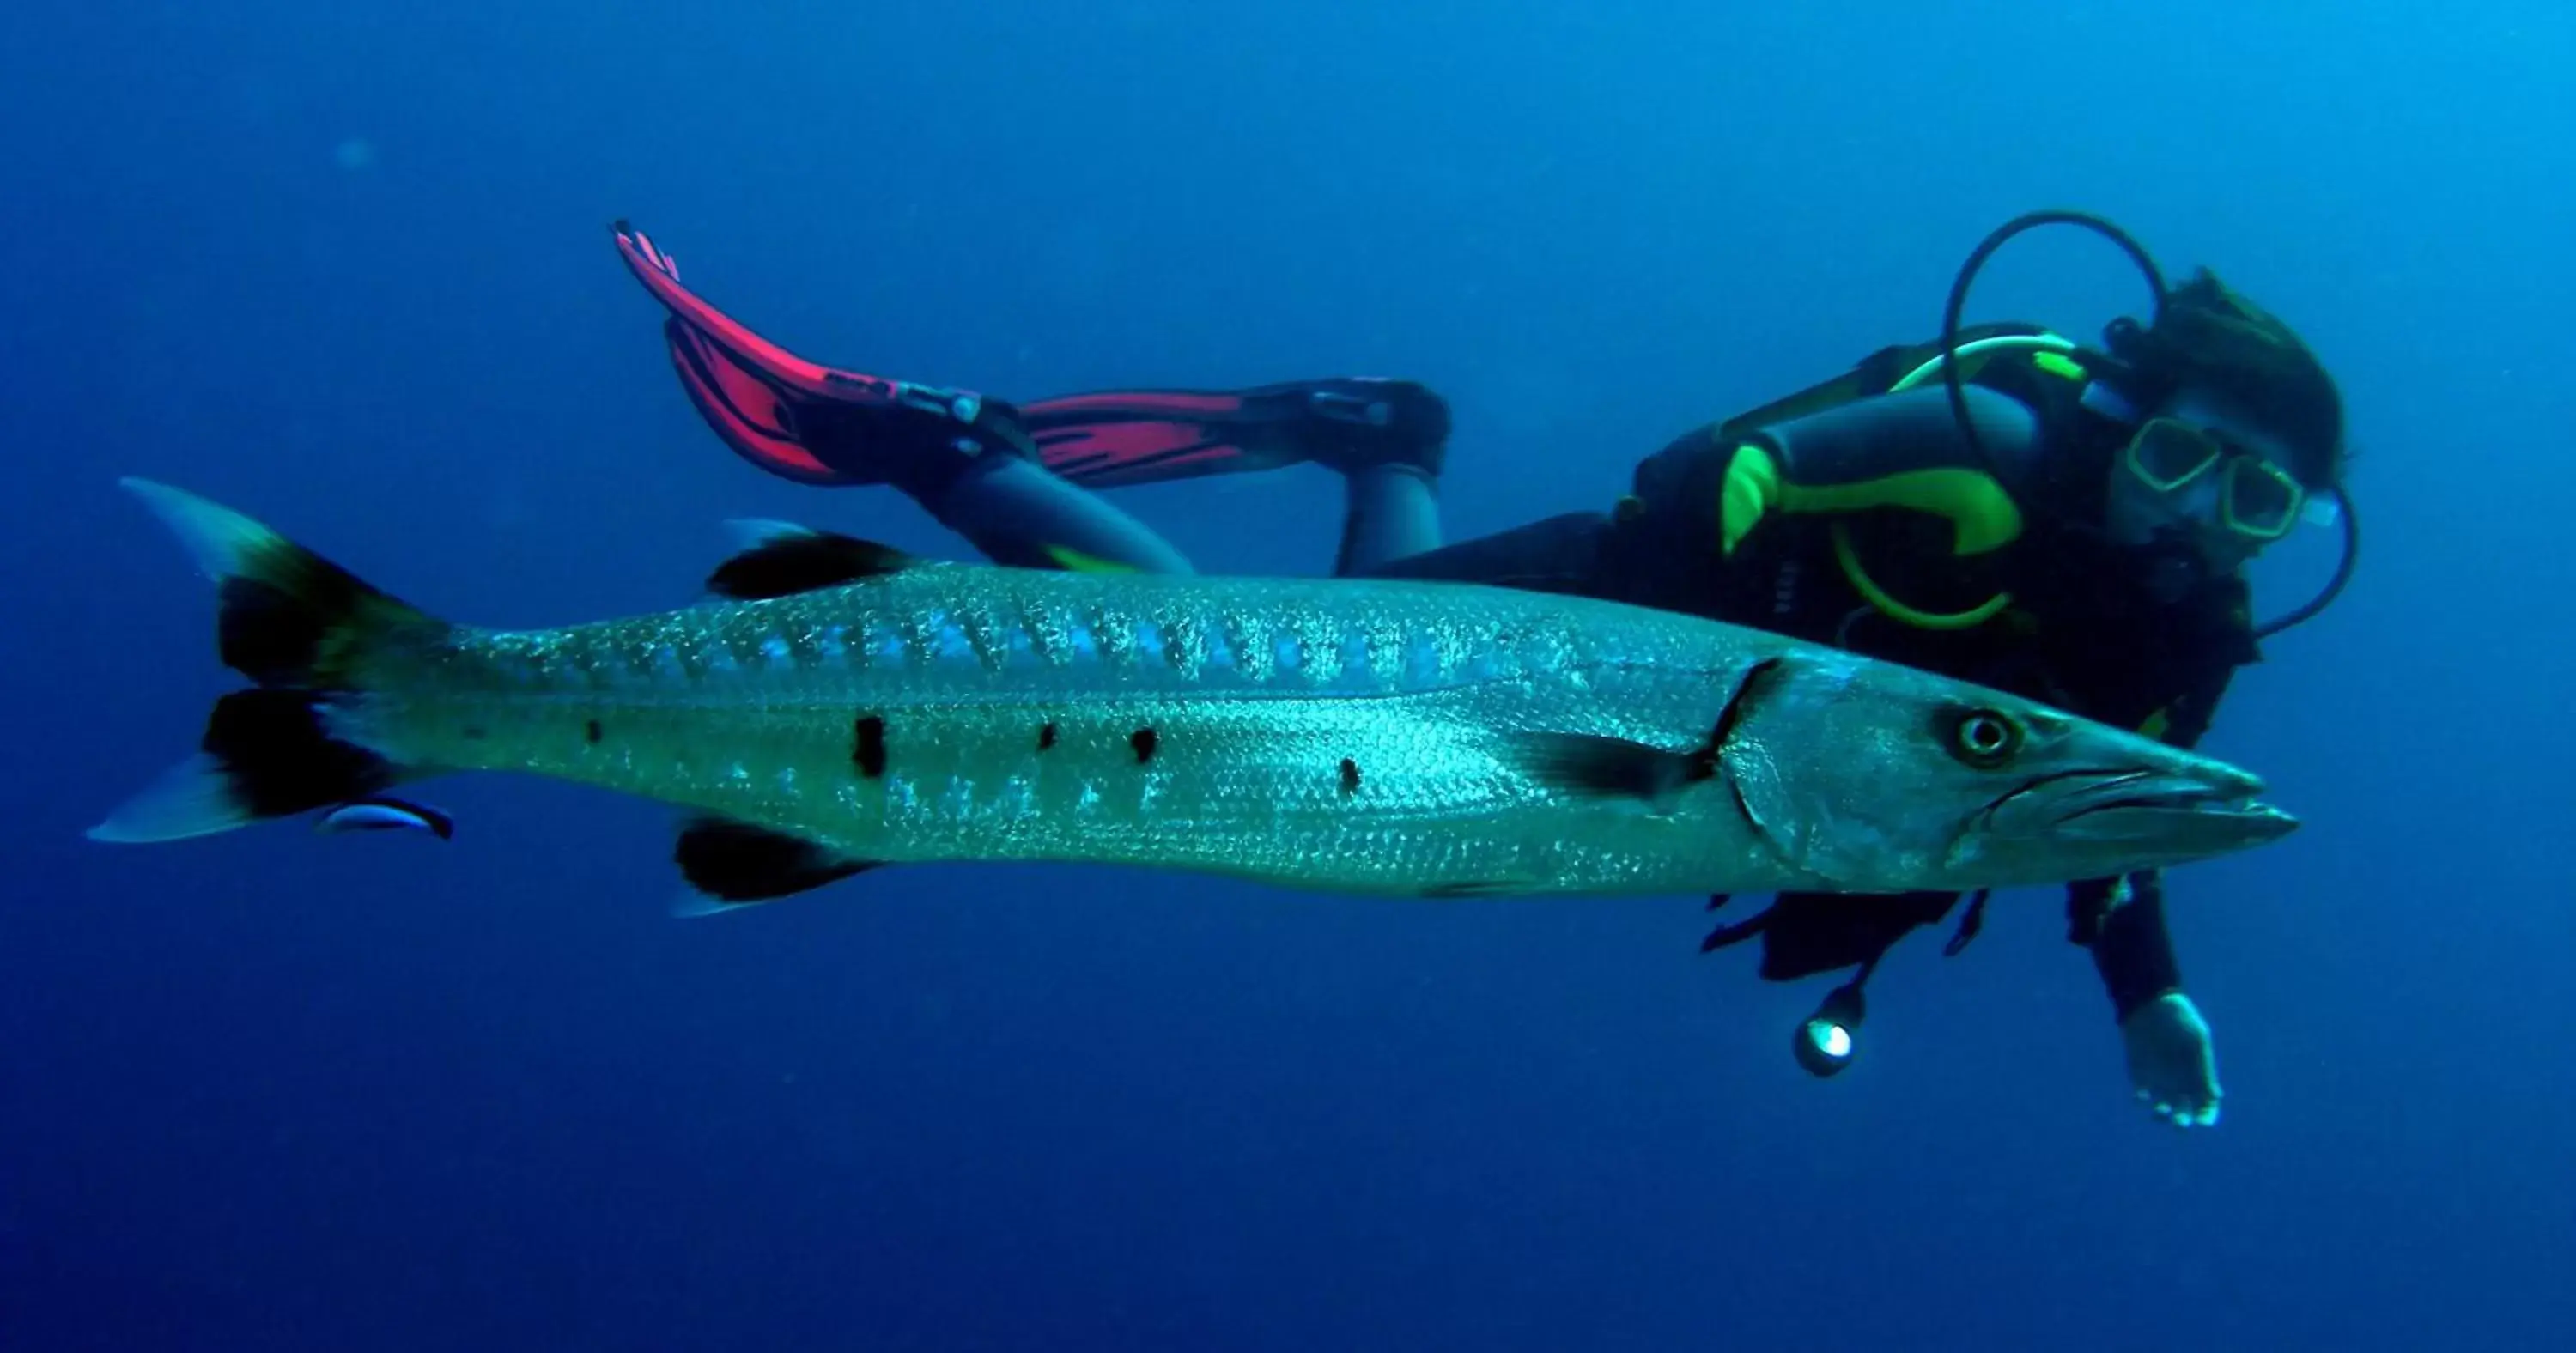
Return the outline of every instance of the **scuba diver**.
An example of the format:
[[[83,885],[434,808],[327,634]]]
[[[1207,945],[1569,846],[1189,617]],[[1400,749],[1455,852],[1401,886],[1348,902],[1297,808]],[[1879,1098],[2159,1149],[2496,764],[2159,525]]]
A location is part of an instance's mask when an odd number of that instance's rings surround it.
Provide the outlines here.
[[[2343,490],[2343,410],[2334,380],[2294,331],[2203,271],[2169,289],[2149,255],[2115,225],[2078,212],[2034,212],[1984,240],[1955,278],[1938,340],[1880,350],[1826,383],[1682,436],[1638,465],[1632,491],[1607,512],[1577,512],[1444,546],[1435,497],[1450,427],[1446,403],[1412,381],[1337,377],[1226,391],[1154,389],[1084,394],[1022,403],[820,366],[771,344],[684,288],[672,259],[624,221],[613,229],[622,259],[668,312],[664,337],[685,392],[732,449],[767,471],[814,486],[891,485],[1003,565],[1188,572],[1176,549],[1094,490],[1314,462],[1344,476],[1348,496],[1336,573],[1461,581],[1580,594],[1755,626],[1980,683],[2190,747],[2205,733],[2235,669],[2258,660],[2258,641],[2322,612],[2352,575],[2359,530]],[[2214,1126],[2222,1100],[2210,1028],[2185,989],[2166,927],[2160,874],[2069,883],[2069,939],[2090,953],[2113,1007],[2135,1093],[2165,1122]],[[1956,954],[1981,927],[1986,895],[1790,893],[1708,935],[1704,951],[1759,940],[1761,977],[1780,982],[1851,970],[1791,1036],[1798,1064],[1821,1078],[1838,1074],[1857,1054],[1866,983],[1897,940],[1960,913],[1947,953]],[[2027,324],[1960,325],[1977,271],[2018,233],[2057,223],[2103,233],[2141,269],[2156,299],[2148,321],[2116,320],[2095,349]],[[2307,518],[2341,522],[2345,554],[2326,590],[2287,617],[2256,625],[2244,566]]]

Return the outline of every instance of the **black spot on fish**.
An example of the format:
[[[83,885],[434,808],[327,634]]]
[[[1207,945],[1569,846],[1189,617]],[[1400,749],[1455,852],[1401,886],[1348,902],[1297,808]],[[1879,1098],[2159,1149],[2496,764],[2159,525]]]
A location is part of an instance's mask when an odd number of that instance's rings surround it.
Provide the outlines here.
[[[1048,750],[1055,746],[1058,739],[1058,727],[1052,721],[1042,725],[1038,735],[1037,746],[1040,751]]]
[[[604,734],[602,723],[596,719],[592,719],[585,722],[584,733],[586,742],[592,745],[597,745],[603,740]]]
[[[1158,744],[1158,735],[1153,728],[1139,728],[1131,735],[1129,741],[1138,763],[1142,765],[1150,762],[1156,752]]]
[[[886,771],[887,759],[886,724],[882,716],[872,714],[859,717],[856,722],[853,759],[862,776],[871,779],[881,777]]]
[[[1346,757],[1339,762],[1339,774],[1341,791],[1345,796],[1355,794],[1360,786],[1361,778],[1360,771],[1354,759]]]
[[[464,740],[473,741],[481,741],[487,739],[488,733],[484,727],[477,725],[466,725],[460,729],[460,735]]]

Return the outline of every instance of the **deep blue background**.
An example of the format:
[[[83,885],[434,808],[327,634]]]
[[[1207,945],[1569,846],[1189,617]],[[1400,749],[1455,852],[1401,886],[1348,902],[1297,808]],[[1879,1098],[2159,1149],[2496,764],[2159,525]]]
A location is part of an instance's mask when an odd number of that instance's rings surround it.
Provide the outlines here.
[[[103,0],[0,17],[0,604],[9,691],[0,912],[0,1348],[2222,1348],[2563,1347],[2576,1216],[2567,860],[2569,625],[2576,24],[2563,6],[2238,5],[1361,3],[690,4],[345,0],[247,7]],[[961,548],[888,493],[814,494],[740,466],[690,416],[603,227],[632,214],[716,301],[813,356],[1009,394],[1366,371],[1429,379],[1458,406],[1447,508],[1459,534],[1610,499],[1637,457],[1680,431],[1933,329],[1951,268],[1995,221],[2039,204],[2110,212],[2181,268],[2205,260],[2305,330],[2344,379],[2372,545],[2351,597],[2239,683],[2213,747],[2264,770],[2313,825],[2278,848],[2178,875],[2173,920],[2231,1092],[2217,1133],[2178,1139],[2129,1102],[2104,1001],[2046,894],[2010,896],[1964,958],[1909,945],[1876,984],[1870,1058],[1827,1087],[1789,1065],[1784,1030],[1818,992],[1754,983],[1749,955],[1697,956],[1698,900],[1432,907],[1326,900],[1140,873],[902,870],[720,924],[669,921],[665,812],[549,783],[457,781],[458,842],[314,840],[287,826],[157,850],[107,850],[78,832],[187,745],[217,691],[205,591],[113,476],[161,476],[252,511],[426,606],[476,622],[548,624],[687,599],[734,515],[805,517],[943,555]],[[1300,473],[1132,496],[1208,568],[1313,571],[1330,557],[1335,486]],[[1977,310],[2090,330],[2137,299],[2108,249],[2042,240],[1999,263]],[[2287,606],[2325,567],[2313,540],[2267,570],[2265,597]]]

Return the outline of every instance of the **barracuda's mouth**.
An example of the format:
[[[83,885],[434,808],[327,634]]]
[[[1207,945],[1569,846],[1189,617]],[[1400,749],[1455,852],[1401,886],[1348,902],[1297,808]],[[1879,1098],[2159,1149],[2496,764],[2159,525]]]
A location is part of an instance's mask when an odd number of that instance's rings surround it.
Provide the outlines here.
[[[2257,844],[2284,836],[2298,825],[2296,817],[2259,800],[2263,782],[2249,775],[2218,777],[2134,768],[2063,771],[2022,785],[1991,804],[1985,816],[1992,827],[2009,832],[2017,828],[2070,841],[2167,846],[2185,852],[2215,851]]]
[[[2106,779],[2075,792],[2056,821],[2062,827],[2089,816],[2131,809],[2224,812],[2253,805],[2254,791],[2233,786],[2221,787],[2182,777],[2135,771]]]
[[[2232,795],[2203,790],[2177,790],[2121,796],[2073,810],[2059,820],[2058,831],[2072,837],[2112,841],[2162,837],[2223,838],[2242,844],[2255,844],[2285,835],[2299,824],[2294,816],[2248,795]]]

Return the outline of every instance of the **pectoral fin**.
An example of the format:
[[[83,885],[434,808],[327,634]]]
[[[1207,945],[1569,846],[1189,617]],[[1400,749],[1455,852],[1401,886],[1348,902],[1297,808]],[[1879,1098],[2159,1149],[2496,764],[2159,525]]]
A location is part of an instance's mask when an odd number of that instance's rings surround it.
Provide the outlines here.
[[[1698,747],[1677,751],[1606,735],[1542,732],[1514,734],[1508,739],[1505,758],[1528,776],[1562,792],[1645,800],[1664,812],[1675,795],[1688,786],[1717,776],[1722,762],[1748,712],[1777,689],[1783,672],[1783,660],[1769,657],[1746,669],[1722,710],[1707,741]]]
[[[1687,785],[1713,775],[1714,758],[1705,748],[1680,753],[1617,737],[1564,733],[1524,733],[1511,737],[1504,757],[1525,775],[1560,792],[1600,797],[1631,797],[1662,806]]]

